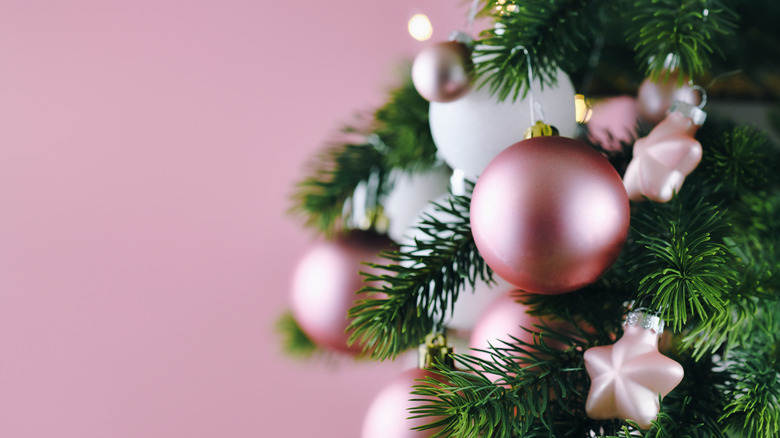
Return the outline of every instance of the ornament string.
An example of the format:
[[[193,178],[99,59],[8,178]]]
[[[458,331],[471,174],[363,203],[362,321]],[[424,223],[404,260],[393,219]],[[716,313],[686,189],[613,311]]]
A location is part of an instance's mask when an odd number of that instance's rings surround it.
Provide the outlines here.
[[[533,87],[533,80],[534,80],[529,51],[523,45],[518,45],[512,49],[511,54],[513,55],[518,51],[522,50],[525,55],[528,73],[528,83],[529,103],[531,119],[531,123],[532,125],[536,124],[537,120],[544,122],[544,115],[540,104],[537,103],[534,96]]]

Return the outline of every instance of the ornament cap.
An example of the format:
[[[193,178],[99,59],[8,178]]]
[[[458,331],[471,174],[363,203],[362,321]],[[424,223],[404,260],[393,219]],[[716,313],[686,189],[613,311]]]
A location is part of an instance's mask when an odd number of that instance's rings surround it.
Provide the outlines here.
[[[707,113],[701,109],[701,107],[694,105],[681,101],[676,101],[671,107],[669,111],[671,113],[679,113],[691,119],[692,123],[697,126],[701,126],[706,121]]]
[[[646,308],[638,308],[631,311],[627,314],[624,326],[638,326],[648,330],[653,330],[655,333],[660,335],[663,331],[665,325],[664,321],[660,317],[650,310]]]
[[[422,369],[431,368],[436,362],[454,369],[454,361],[452,357],[453,352],[453,348],[448,345],[446,336],[442,333],[432,333],[427,335],[425,343],[420,345],[418,350],[419,354],[419,359],[418,366]]]
[[[559,132],[558,129],[551,125],[546,124],[538,120],[535,124],[527,128],[524,134],[524,139],[547,136],[558,136]]]

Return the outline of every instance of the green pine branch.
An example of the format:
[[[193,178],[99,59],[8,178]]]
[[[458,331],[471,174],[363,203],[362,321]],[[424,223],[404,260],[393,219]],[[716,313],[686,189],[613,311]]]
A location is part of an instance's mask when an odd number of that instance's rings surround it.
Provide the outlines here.
[[[569,72],[583,65],[587,60],[590,46],[599,26],[599,6],[594,2],[585,2],[573,0],[544,0],[514,1],[491,0],[484,3],[482,14],[492,16],[497,22],[496,28],[484,32],[475,49],[476,72],[483,82],[479,86],[486,86],[502,101],[510,97],[513,101],[525,93],[530,83],[527,74],[528,69],[525,54],[517,47],[522,46],[528,50],[534,76],[544,84],[554,84],[557,67]]]
[[[677,80],[683,81],[685,76],[699,76],[708,71],[712,64],[711,56],[724,56],[718,45],[718,38],[728,38],[734,36],[736,28],[736,14],[721,0],[636,0],[628,3],[622,13],[633,13],[632,19],[626,25],[626,34],[629,41],[633,44],[638,63],[645,67],[647,74],[656,81],[664,71],[676,70],[681,73]]]
[[[706,319],[726,311],[727,296],[738,276],[732,254],[723,240],[723,236],[729,229],[729,224],[725,221],[723,212],[716,206],[703,199],[692,199],[683,192],[665,204],[646,202],[636,207],[632,219],[632,235],[639,247],[634,251],[639,296],[652,296],[652,307],[659,310],[661,316],[675,331],[679,331],[691,318]]]
[[[276,322],[275,327],[277,332],[281,338],[282,349],[287,356],[298,359],[307,359],[322,351],[317,346],[303,331],[293,316],[289,311],[282,314]]]
[[[768,139],[765,133],[747,125],[733,126],[726,125],[714,132],[705,130],[700,140],[706,149],[695,177],[704,178],[703,184],[720,197],[732,198],[777,184],[780,180],[780,175],[776,170],[779,163],[777,150]]]
[[[410,80],[403,85],[392,91],[388,103],[377,111],[368,127],[348,127],[344,129],[345,137],[363,137],[363,142],[338,142],[318,155],[308,167],[307,177],[296,185],[292,198],[294,204],[290,211],[304,218],[305,225],[327,235],[331,235],[347,227],[345,220],[351,209],[350,202],[356,189],[361,186],[367,189],[365,207],[368,221],[372,226],[382,218],[382,201],[392,187],[389,176],[392,170],[397,169],[408,172],[426,171],[436,163],[436,148],[433,142],[428,123],[428,102],[417,93]]]
[[[489,358],[458,354],[454,356],[456,369],[438,367],[436,378],[427,378],[424,384],[416,386],[412,394],[426,398],[413,400],[421,404],[409,410],[411,415],[435,418],[433,422],[418,429],[442,428],[435,436],[484,437],[520,437],[577,436],[576,431],[585,436],[584,430],[597,430],[602,426],[613,422],[597,422],[586,418],[584,411],[587,375],[584,368],[582,352],[594,344],[610,342],[603,333],[595,336],[578,329],[571,319],[573,334],[558,333],[545,326],[538,326],[532,330],[540,332],[531,344],[517,339],[479,351],[489,354]]]
[[[373,192],[368,194],[366,208],[367,218],[371,224],[375,224],[381,214],[381,202],[385,189],[388,174],[384,154],[369,143],[337,145],[326,150],[317,157],[315,164],[310,167],[309,176],[299,183],[293,196],[294,206],[290,212],[304,216],[305,225],[313,228],[325,235],[331,235],[346,227],[345,217],[350,208],[349,202],[358,186],[363,184]],[[376,180],[374,184],[367,184],[372,179]]]
[[[780,334],[780,324],[778,320],[780,306],[775,302],[773,311],[765,312],[761,320],[764,327],[750,345],[733,351],[725,357],[726,371],[734,376],[726,387],[725,394],[728,403],[723,412],[721,419],[727,426],[726,430],[736,437],[752,437],[765,438],[776,437],[780,432]]]
[[[415,240],[415,246],[403,246],[399,252],[383,254],[392,264],[370,266],[385,273],[376,274],[364,273],[365,281],[372,282],[359,292],[368,298],[358,302],[349,312],[351,336],[350,342],[359,342],[373,358],[382,360],[394,357],[406,350],[417,347],[424,339],[426,335],[441,326],[445,317],[452,312],[452,308],[462,288],[467,284],[473,287],[477,280],[492,281],[492,272],[485,264],[478,252],[471,233],[469,218],[470,196],[455,196],[446,204],[436,204],[436,210],[452,217],[452,221],[444,223],[431,216],[425,217],[418,228],[428,237]]]
[[[674,356],[685,368],[685,377],[680,385],[662,400],[660,413],[649,429],[642,430],[632,421],[589,419],[584,412],[589,378],[584,368],[582,353],[590,347],[613,343],[612,336],[620,334],[620,329],[594,333],[575,324],[576,319],[566,316],[572,331],[567,333],[556,332],[547,326],[535,326],[532,330],[537,332],[532,343],[514,339],[480,352],[489,354],[488,358],[455,354],[456,369],[438,367],[436,378],[428,378],[411,393],[425,398],[412,398],[418,405],[410,409],[412,417],[431,417],[431,423],[418,428],[422,430],[442,428],[435,436],[492,437],[590,437],[597,433],[604,437],[689,438],[724,437],[724,425],[720,420],[726,401],[723,394],[732,375],[710,360],[697,361],[688,356]]]

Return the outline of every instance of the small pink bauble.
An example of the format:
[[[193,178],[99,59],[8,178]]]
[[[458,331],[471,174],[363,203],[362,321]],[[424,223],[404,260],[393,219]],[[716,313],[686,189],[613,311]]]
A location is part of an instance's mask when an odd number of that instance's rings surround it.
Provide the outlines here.
[[[665,117],[667,112],[675,101],[680,101],[694,105],[699,105],[701,98],[699,92],[694,89],[685,81],[682,85],[678,85],[678,73],[670,73],[667,78],[663,72],[657,81],[653,81],[649,78],[645,79],[641,85],[638,91],[637,101],[638,105],[637,110],[640,117],[645,121],[653,125],[662,121]]]
[[[486,263],[501,277],[522,290],[542,294],[556,294],[570,292],[593,282],[610,267],[622,250],[628,233],[630,215],[628,198],[621,179],[607,159],[583,142],[559,136],[545,136],[527,139],[510,146],[493,159],[477,181],[471,202],[470,221],[475,243]]]
[[[346,345],[350,334],[345,332],[349,323],[347,312],[360,297],[355,293],[366,285],[359,271],[370,271],[362,262],[379,262],[378,252],[391,249],[389,242],[386,238],[367,232],[354,231],[329,241],[321,241],[313,245],[300,261],[294,273],[292,288],[291,306],[293,315],[303,331],[319,346],[336,351],[358,353],[363,349],[357,343],[350,346]]]
[[[442,103],[456,100],[465,94],[470,89],[473,77],[473,65],[470,51],[465,44],[455,41],[436,43],[424,49],[416,56],[412,68],[412,80],[419,94],[429,101]]]
[[[530,307],[517,301],[523,295],[518,295],[518,291],[510,291],[505,293],[491,304],[480,317],[472,332],[469,342],[469,347],[473,349],[490,350],[490,345],[501,348],[506,347],[506,343],[513,344],[513,338],[530,344],[534,344],[534,335],[541,330],[534,326],[541,326],[545,324],[555,330],[565,332],[571,331],[569,324],[559,320],[557,321],[551,318],[535,316],[529,314]],[[469,354],[486,359],[490,359],[490,354],[474,351]],[[560,343],[550,340],[546,340],[547,344],[556,347],[561,346]]]
[[[637,100],[630,96],[616,96],[600,101],[593,106],[591,116],[587,123],[590,140],[608,151],[618,151],[622,149],[622,143],[631,145],[637,137]]]
[[[426,397],[411,395],[414,386],[422,383],[414,380],[437,376],[433,373],[424,369],[415,368],[406,371],[399,375],[381,390],[370,406],[364,419],[361,436],[363,438],[423,438],[432,436],[438,429],[431,429],[422,432],[410,429],[437,421],[435,417],[408,419],[412,415],[408,409],[422,404],[424,402],[413,402],[409,399],[422,399]]]

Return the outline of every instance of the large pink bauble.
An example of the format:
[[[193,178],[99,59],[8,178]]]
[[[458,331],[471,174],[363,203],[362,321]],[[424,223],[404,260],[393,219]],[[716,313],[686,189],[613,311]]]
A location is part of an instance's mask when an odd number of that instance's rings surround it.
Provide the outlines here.
[[[416,431],[410,429],[436,421],[435,417],[408,419],[411,415],[408,409],[419,405],[423,402],[411,402],[412,398],[421,399],[425,397],[411,395],[414,386],[422,383],[415,380],[436,376],[431,372],[423,369],[415,368],[406,371],[399,375],[381,390],[370,406],[363,423],[361,438],[423,438],[432,436],[438,429],[434,429],[423,431]]]
[[[621,179],[606,158],[582,142],[559,136],[534,137],[517,143],[502,151],[488,166],[475,185],[470,209],[471,227],[476,245],[487,264],[501,277],[522,290],[543,294],[556,294],[570,292],[594,282],[616,260],[624,245],[629,227],[629,201]]]
[[[354,231],[330,241],[322,241],[313,245],[300,261],[295,271],[292,284],[291,306],[293,315],[303,331],[318,345],[327,349],[343,352],[358,353],[363,349],[359,344],[347,345],[349,334],[345,332],[349,323],[347,312],[354,304],[356,300],[364,298],[355,293],[365,285],[359,272],[371,270],[361,262],[379,262],[378,252],[390,249],[389,241],[385,238],[371,233]]]
[[[424,49],[416,56],[412,68],[412,80],[419,94],[430,102],[451,102],[463,96],[471,87],[473,76],[473,65],[470,51],[465,44],[455,41],[449,41],[435,44]]]
[[[686,83],[678,86],[678,74],[672,72],[666,79],[664,73],[657,81],[653,81],[649,78],[645,79],[638,90],[637,101],[638,105],[637,110],[640,117],[647,122],[653,125],[657,124],[665,118],[667,112],[675,101],[680,101],[694,105],[699,105],[701,98],[699,92]]]

